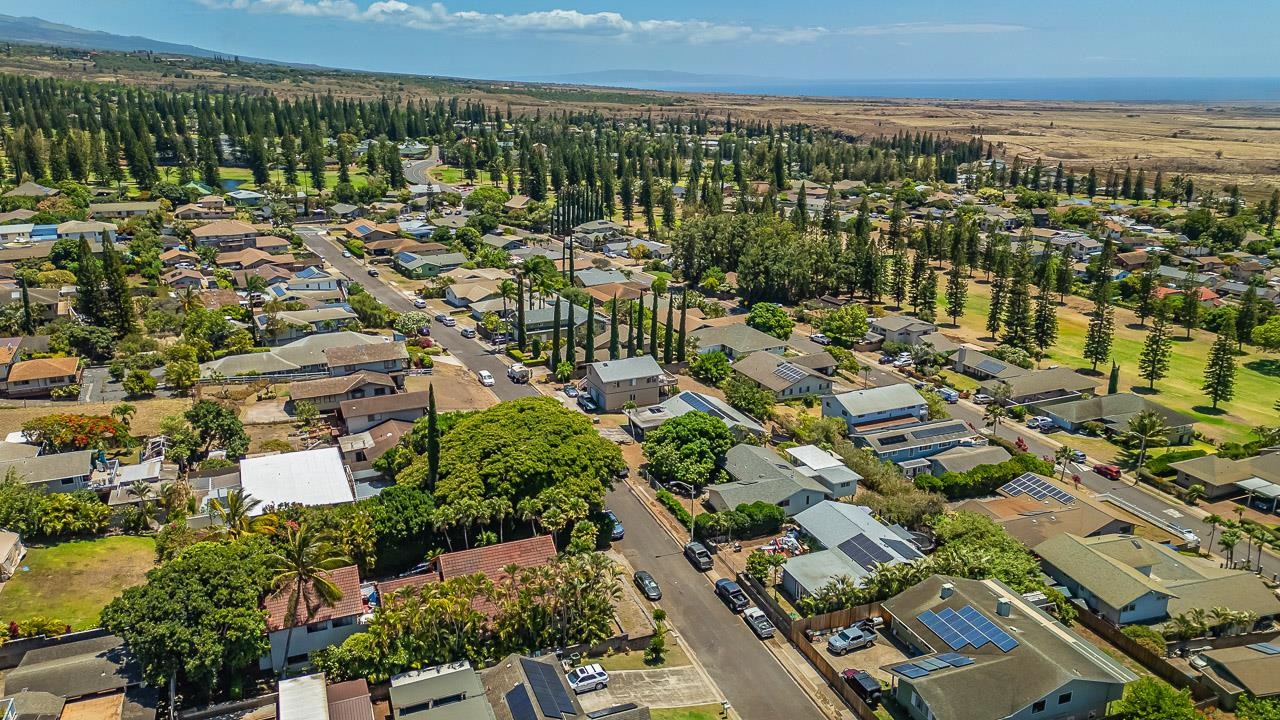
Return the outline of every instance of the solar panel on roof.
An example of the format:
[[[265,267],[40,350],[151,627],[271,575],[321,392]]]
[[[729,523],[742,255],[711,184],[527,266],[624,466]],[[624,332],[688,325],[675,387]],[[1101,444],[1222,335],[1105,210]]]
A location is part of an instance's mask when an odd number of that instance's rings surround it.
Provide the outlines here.
[[[1018,646],[1018,641],[976,609],[969,605],[965,605],[958,614],[980,631],[997,647],[1004,653]]]
[[[1273,655],[1280,654],[1280,646],[1269,643],[1257,643],[1246,646],[1249,648],[1267,655]]]
[[[962,667],[968,665],[975,664],[972,658],[954,653],[944,653],[937,656],[937,660],[942,662],[952,667]]]
[[[932,611],[926,611],[917,616],[918,620],[937,636],[953,650],[959,650],[968,643],[961,635]]]
[[[868,536],[864,535],[859,535],[855,539],[871,557],[878,562],[885,563],[893,561],[895,559],[892,554],[886,550],[874,540]]]
[[[917,665],[931,671],[939,670],[951,667],[948,663],[943,661],[939,658],[924,657],[916,658],[913,662]]]
[[[895,550],[901,556],[906,559],[913,559],[922,557],[922,554],[915,548],[905,541],[893,539],[884,539],[883,542],[891,548]]]
[[[1001,487],[1000,491],[1012,496],[1026,495],[1037,500],[1052,498],[1064,504],[1073,504],[1075,500],[1074,496],[1058,488],[1042,478],[1032,473],[1024,473]]]
[[[521,662],[522,668],[533,690],[539,706],[545,716],[557,720],[564,715],[571,715],[576,713],[571,699],[565,690],[558,671],[549,665],[522,657]]]
[[[975,648],[979,648],[987,643],[988,639],[983,632],[971,624],[954,610],[950,608],[945,608],[937,613],[939,617],[961,635],[967,642]]]
[[[793,364],[784,362],[778,365],[774,370],[774,374],[786,381],[791,382],[795,382],[807,376],[807,371]]]
[[[513,720],[538,720],[538,715],[534,709],[526,688],[523,684],[518,684],[504,695],[505,701],[512,714]]]
[[[702,397],[695,393],[688,393],[681,398],[696,411],[700,411],[721,419],[727,419],[725,414],[715,407],[710,404]]]
[[[914,679],[928,675],[930,671],[915,664],[908,663],[895,666],[890,669],[908,678]]]
[[[874,570],[875,562],[873,558],[867,554],[852,538],[839,544],[836,548],[848,557],[856,564],[868,571]]]

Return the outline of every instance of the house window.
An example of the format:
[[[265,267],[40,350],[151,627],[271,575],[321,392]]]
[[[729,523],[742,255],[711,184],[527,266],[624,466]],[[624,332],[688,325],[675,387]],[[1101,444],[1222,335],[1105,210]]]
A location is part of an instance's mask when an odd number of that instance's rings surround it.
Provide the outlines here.
[[[329,628],[328,621],[323,621],[321,622],[311,623],[306,626],[306,632],[309,633],[321,632]]]
[[[61,485],[66,486],[74,484],[77,478],[63,478],[59,481]]]
[[[780,507],[789,507],[790,503],[790,499],[785,499],[779,502],[776,504]]]
[[[1130,604],[1122,608],[1122,612],[1130,612],[1136,610],[1136,604]]]
[[[1072,692],[1067,692],[1059,695],[1057,700],[1057,704],[1060,705],[1066,704],[1071,702],[1072,698]]]
[[[1043,712],[1046,708],[1046,700],[1040,700],[1033,703],[1032,708],[1032,713],[1034,714]]]
[[[335,618],[331,623],[332,627],[336,628],[349,626],[355,623],[355,619],[354,616],[345,616],[343,617]]]

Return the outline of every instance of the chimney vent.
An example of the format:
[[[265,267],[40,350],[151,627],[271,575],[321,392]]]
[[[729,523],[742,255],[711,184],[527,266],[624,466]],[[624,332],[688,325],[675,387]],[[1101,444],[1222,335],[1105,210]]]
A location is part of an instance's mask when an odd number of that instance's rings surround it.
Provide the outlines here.
[[[941,586],[940,593],[940,599],[946,599],[950,597],[954,594],[955,589],[953,583],[945,583]]]
[[[1011,603],[1009,599],[1002,597],[997,599],[996,610],[997,615],[1004,617],[1010,617],[1011,611]]]

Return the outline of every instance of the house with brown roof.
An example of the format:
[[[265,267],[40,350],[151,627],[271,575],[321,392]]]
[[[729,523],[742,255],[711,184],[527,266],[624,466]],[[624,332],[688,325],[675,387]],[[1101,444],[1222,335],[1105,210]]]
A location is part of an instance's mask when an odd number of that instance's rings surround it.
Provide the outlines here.
[[[234,217],[234,212],[224,207],[209,207],[196,203],[182,205],[174,209],[173,214],[175,219],[188,221],[228,219]]]
[[[499,297],[499,287],[501,280],[482,280],[473,282],[458,283],[448,286],[445,290],[444,301],[456,307],[464,307],[476,302],[480,302]]]
[[[390,419],[412,422],[426,415],[428,402],[428,391],[419,391],[344,401],[340,404],[339,413],[348,434],[358,433],[378,425]]]
[[[1016,376],[991,379],[981,384],[981,392],[994,397],[1006,396],[1004,403],[1009,406],[1026,405],[1035,405],[1053,400],[1074,399],[1086,394],[1096,396],[1098,387],[1097,381],[1080,374],[1068,367],[1059,367],[1039,370],[1034,370]]]
[[[284,238],[272,235],[260,235],[245,243],[245,248],[252,248],[275,255],[286,253],[291,246],[290,242]]]
[[[193,238],[198,244],[219,246],[226,250],[233,250],[242,248],[244,243],[258,236],[258,231],[254,226],[241,221],[228,219],[215,221],[195,227],[191,231]]]
[[[377,257],[390,257],[402,252],[409,252],[419,255],[426,255],[442,253],[450,251],[446,245],[435,242],[423,242],[409,238],[394,237],[392,238],[367,242],[365,248],[367,254]]]
[[[349,375],[291,382],[289,388],[290,403],[295,410],[299,401],[311,402],[320,412],[332,412],[337,410],[342,402],[370,397],[376,397],[393,394],[397,390],[396,382],[389,376],[382,373],[363,371]]]
[[[328,685],[323,672],[280,680],[278,686],[276,716],[279,720],[374,720],[374,710],[367,681],[363,678]]]
[[[255,248],[245,248],[236,251],[219,253],[216,260],[217,265],[232,270],[250,269],[266,265],[278,265],[282,266],[290,264],[294,258],[290,254],[274,255]]]
[[[245,288],[250,277],[261,277],[268,286],[288,281],[294,275],[291,271],[281,266],[268,264],[248,269],[233,271],[232,276],[232,281],[236,287]]]
[[[331,375],[336,377],[362,372],[375,372],[389,375],[397,380],[397,385],[401,384],[400,376],[409,368],[409,356],[404,342],[375,342],[358,345],[331,347],[324,350],[324,356]]]
[[[1129,252],[1120,253],[1115,256],[1115,263],[1118,268],[1132,272],[1144,268],[1149,259],[1150,255],[1148,251],[1144,249],[1140,249]]]
[[[164,251],[160,256],[160,260],[163,266],[167,268],[172,268],[179,264],[189,264],[193,266],[198,265],[201,261],[200,256],[191,251],[174,248]]]
[[[390,449],[398,444],[403,436],[413,429],[413,423],[396,420],[389,420],[362,432],[343,436],[338,439],[338,446],[341,453],[343,462],[350,470],[354,480],[359,481],[380,476],[380,472],[373,469],[373,463]]]
[[[31,359],[15,363],[10,368],[5,386],[7,396],[15,398],[37,397],[49,395],[52,390],[80,384],[82,372],[79,358],[73,357]]]
[[[290,600],[295,598],[292,587],[284,587],[267,596],[263,603],[263,610],[268,614],[266,624],[270,650],[259,659],[260,670],[278,672],[288,666],[306,664],[311,653],[332,645],[340,644],[349,636],[364,628],[356,620],[368,611],[361,596],[359,571],[355,565],[349,565],[328,572],[329,580],[341,591],[341,597],[331,605],[320,598],[313,585],[307,585],[297,597],[294,606],[290,608]]]
[[[385,223],[381,224],[363,220],[357,220],[341,226],[340,229],[350,237],[367,242],[391,239],[397,237],[399,232],[399,225],[394,223]]]
[[[506,568],[513,565],[522,569],[538,568],[548,564],[558,555],[552,535],[539,535],[530,538],[446,553],[438,557],[428,572],[378,583],[377,588],[380,596],[385,599],[400,590],[420,588],[424,585],[473,574],[481,574],[496,583],[506,576]],[[477,604],[476,608],[485,612],[493,612],[497,607],[481,599]]]
[[[782,401],[804,397],[825,395],[831,393],[832,383],[831,379],[813,370],[771,353],[756,352],[738,360],[732,366],[733,371],[763,389],[771,392],[776,400]]]
[[[1208,650],[1193,658],[1192,668],[1200,672],[1200,684],[1209,688],[1219,697],[1219,708],[1227,711],[1234,710],[1241,695],[1246,695],[1261,699],[1274,698],[1280,694],[1280,653],[1276,652],[1274,643],[1256,644]]]
[[[201,289],[207,286],[207,280],[201,272],[193,269],[186,268],[171,270],[160,277],[161,282],[176,290],[191,289]]]

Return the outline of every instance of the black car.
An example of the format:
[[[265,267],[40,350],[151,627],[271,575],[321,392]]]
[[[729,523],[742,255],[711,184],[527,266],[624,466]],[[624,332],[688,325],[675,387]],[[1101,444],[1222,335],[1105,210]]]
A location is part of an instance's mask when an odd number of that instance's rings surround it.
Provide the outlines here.
[[[870,707],[875,708],[881,700],[881,687],[879,681],[863,670],[855,669],[848,669],[841,672],[841,676],[845,681]]]
[[[745,610],[750,604],[747,597],[738,584],[734,581],[726,579],[721,579],[716,581],[715,586],[715,592],[725,603],[732,611],[736,613]]]
[[[368,275],[372,277],[378,277],[380,273],[377,269],[371,268],[367,270]]]
[[[633,578],[634,582],[637,587],[646,598],[651,601],[656,601],[662,599],[662,593],[660,588],[656,581],[648,571],[641,570],[634,573]]]

